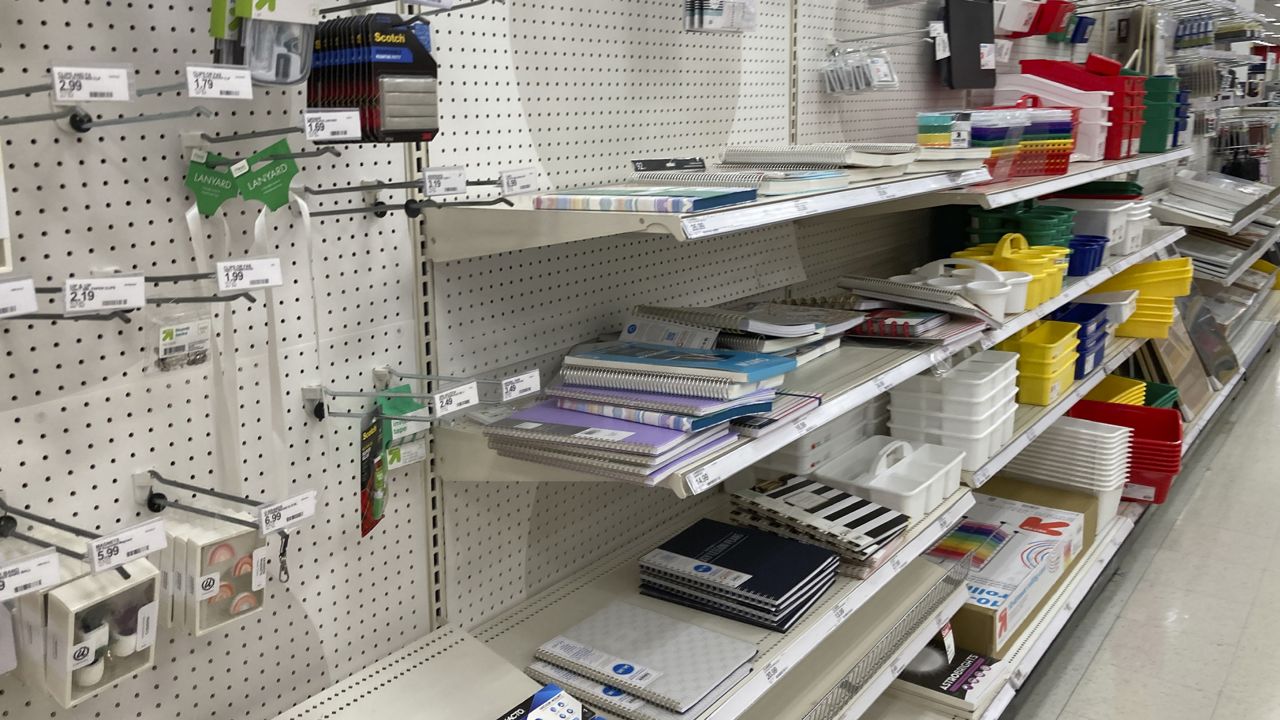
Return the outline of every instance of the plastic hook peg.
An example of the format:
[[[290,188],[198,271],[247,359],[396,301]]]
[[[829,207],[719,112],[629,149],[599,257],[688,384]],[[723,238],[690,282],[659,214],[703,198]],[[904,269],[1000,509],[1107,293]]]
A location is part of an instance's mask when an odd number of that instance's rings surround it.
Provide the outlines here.
[[[68,121],[72,129],[78,133],[87,133],[92,128],[93,118],[90,114],[81,110],[77,110],[69,116]]]
[[[16,529],[18,524],[16,518],[7,514],[0,517],[0,538],[10,537]]]
[[[165,503],[167,499],[163,493],[153,492],[148,495],[146,505],[151,512],[158,513],[162,512],[166,507]]]

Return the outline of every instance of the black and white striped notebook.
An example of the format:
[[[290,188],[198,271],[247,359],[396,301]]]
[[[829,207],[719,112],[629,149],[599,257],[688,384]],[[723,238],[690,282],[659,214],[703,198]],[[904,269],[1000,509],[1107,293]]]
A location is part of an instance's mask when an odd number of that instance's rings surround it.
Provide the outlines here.
[[[732,493],[738,498],[781,520],[822,533],[843,544],[862,549],[883,544],[905,530],[910,521],[909,517],[842,490],[828,486],[805,477],[793,477],[778,481],[778,487],[769,486],[762,491],[753,488]]]

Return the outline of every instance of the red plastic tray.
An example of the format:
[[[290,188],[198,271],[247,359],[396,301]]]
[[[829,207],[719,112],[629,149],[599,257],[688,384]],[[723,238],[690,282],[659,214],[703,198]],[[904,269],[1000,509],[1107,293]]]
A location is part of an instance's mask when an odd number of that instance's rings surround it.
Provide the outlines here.
[[[1130,428],[1134,430],[1134,440],[1150,440],[1160,442],[1181,443],[1183,438],[1181,414],[1178,410],[1127,405],[1088,400],[1080,400],[1067,414],[1071,417]]]

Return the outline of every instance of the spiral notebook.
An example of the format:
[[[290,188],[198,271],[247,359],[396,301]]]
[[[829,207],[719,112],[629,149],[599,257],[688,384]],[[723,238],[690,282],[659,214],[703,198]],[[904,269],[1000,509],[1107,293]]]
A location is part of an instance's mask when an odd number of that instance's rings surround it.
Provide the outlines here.
[[[833,572],[838,560],[836,554],[827,550],[751,528],[743,528],[704,518],[642,557],[640,561],[643,573],[665,578],[772,612],[809,588],[825,574]]]
[[[692,433],[686,433],[686,439],[658,456],[601,448],[540,441],[536,439],[494,435],[487,436],[489,447],[496,449],[509,449],[521,451],[536,451],[583,460],[598,460],[615,462],[647,470],[672,462],[730,432],[726,427],[715,427]]]
[[[593,402],[564,398],[556,398],[556,405],[562,409],[609,417],[686,432],[695,432],[722,424],[743,416],[766,413],[772,410],[772,401],[757,403],[730,408],[714,414],[695,416],[651,411],[610,403]]]
[[[838,170],[777,170],[754,169],[750,170],[711,171],[667,171],[637,173],[636,182],[678,185],[694,185],[704,187],[755,187],[759,195],[771,196],[839,189],[847,187],[851,181],[846,174]]]
[[[718,436],[710,442],[687,452],[669,462],[656,467],[640,466],[627,463],[534,448],[529,449],[511,445],[491,445],[498,455],[627,482],[638,482],[650,486],[655,485],[677,469],[730,447],[738,438],[735,434],[729,433]]]
[[[559,409],[552,400],[544,402],[517,412],[484,428],[485,435],[517,438],[545,443],[573,445],[649,455],[660,455],[688,440],[688,433],[584,413]]]
[[[564,385],[555,382],[544,390],[549,397],[619,405],[649,411],[701,417],[711,415],[745,405],[773,402],[777,392],[771,389],[763,389],[742,397],[723,401],[707,398],[603,388]]]
[[[641,594],[701,611],[725,617],[776,632],[787,632],[800,618],[834,583],[836,575],[833,571],[817,584],[797,597],[785,609],[775,613],[768,613],[728,601],[708,593],[642,574]]]
[[[634,311],[639,315],[666,318],[686,323],[713,327],[737,332],[784,338],[808,337],[822,332],[824,337],[842,333],[860,324],[865,317],[861,312],[773,303],[747,303],[739,306],[682,308],[654,306],[639,306]]]
[[[726,149],[723,159],[724,164],[748,165],[759,164],[801,164],[834,167],[876,167],[909,165],[918,155],[918,145],[906,143],[826,143],[820,144],[781,146],[731,146]]]
[[[610,685],[671,710],[684,713],[710,694],[757,654],[755,645],[657,612],[619,601],[614,601],[535,650],[535,658]]]
[[[795,361],[766,354],[715,348],[703,350],[618,341],[592,344],[576,348],[563,359],[564,366],[596,368],[651,373],[664,373],[687,377],[723,379],[738,383],[757,382],[784,374],[796,367]]]
[[[719,378],[706,378],[690,377],[666,373],[653,373],[582,367],[561,367],[560,378],[564,385],[587,388],[625,390],[646,393],[707,398],[725,401],[739,399],[755,393],[782,385],[785,376],[781,375],[756,382],[739,383]]]
[[[766,335],[747,333],[723,332],[719,336],[715,345],[728,349],[765,353],[777,353],[801,347],[824,340],[826,333],[821,331],[810,335],[786,338],[771,337]]]
[[[541,682],[555,684],[566,689],[592,707],[627,720],[694,720],[700,716],[749,674],[751,666],[743,665],[698,702],[683,713],[677,713],[603,683],[540,660],[534,660],[525,670],[526,674]]]

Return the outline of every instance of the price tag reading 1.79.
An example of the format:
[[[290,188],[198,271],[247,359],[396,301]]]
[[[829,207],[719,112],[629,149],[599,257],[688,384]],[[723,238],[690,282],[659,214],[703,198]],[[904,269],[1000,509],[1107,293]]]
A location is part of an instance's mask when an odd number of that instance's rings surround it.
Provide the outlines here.
[[[187,82],[188,96],[192,98],[232,100],[248,100],[253,98],[253,88],[250,70],[241,67],[210,65],[187,65]]]
[[[167,540],[162,519],[155,519],[88,542],[90,564],[94,573],[99,573],[142,558],[167,546]]]
[[[464,195],[468,192],[466,168],[460,167],[433,167],[424,171],[424,194],[429,197],[459,195]]]
[[[292,527],[314,516],[316,509],[316,501],[317,493],[315,489],[281,502],[259,508],[259,523],[261,534],[265,535]]]

